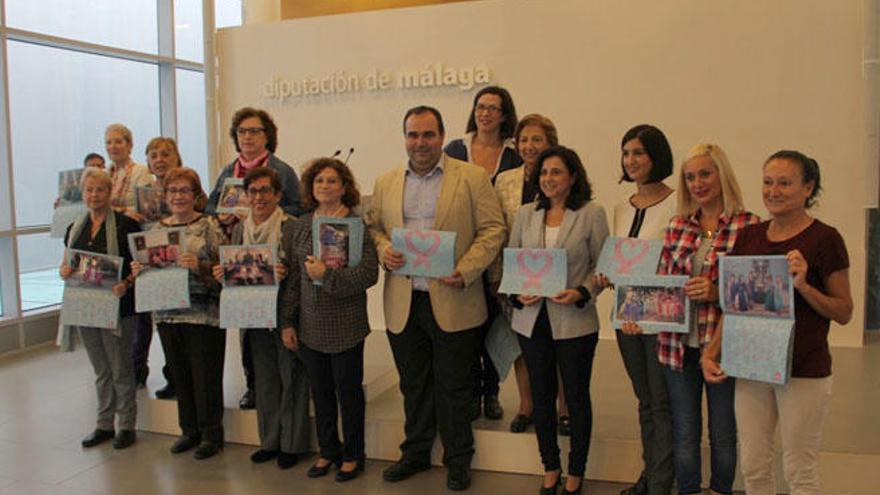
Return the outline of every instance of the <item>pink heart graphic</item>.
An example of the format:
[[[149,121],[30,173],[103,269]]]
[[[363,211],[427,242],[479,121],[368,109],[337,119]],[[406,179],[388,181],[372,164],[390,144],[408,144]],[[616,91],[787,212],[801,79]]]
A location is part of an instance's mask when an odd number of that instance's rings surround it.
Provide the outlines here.
[[[408,250],[416,256],[412,264],[413,268],[417,268],[422,265],[426,270],[430,270],[431,266],[431,261],[430,256],[433,256],[439,248],[441,242],[441,238],[439,234],[435,232],[431,232],[413,230],[406,232],[404,239]],[[428,245],[427,249],[422,249],[424,245]],[[418,236],[418,240],[414,239]]]
[[[617,272],[620,274],[626,274],[631,272],[632,268],[641,262],[645,257],[650,249],[650,245],[646,242],[631,238],[619,240],[614,246],[615,254],[615,260],[618,264],[618,268]],[[641,249],[634,252],[633,249]]]
[[[553,258],[551,254],[544,251],[533,250],[529,249],[523,249],[517,253],[517,263],[520,271],[526,278],[523,285],[523,289],[533,288],[540,291],[542,287],[541,281],[541,277],[547,273],[552,267]],[[542,266],[534,272],[529,265],[529,261],[538,261],[543,259]]]
[[[780,372],[776,372],[774,376],[774,377],[777,381],[781,380],[781,374]]]

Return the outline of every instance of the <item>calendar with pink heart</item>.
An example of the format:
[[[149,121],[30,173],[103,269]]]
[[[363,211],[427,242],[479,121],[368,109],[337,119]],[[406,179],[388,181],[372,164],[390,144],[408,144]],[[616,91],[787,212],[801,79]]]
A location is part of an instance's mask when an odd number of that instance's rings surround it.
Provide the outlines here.
[[[455,262],[454,255],[456,232],[395,228],[392,232],[391,240],[393,249],[404,254],[406,264],[394,272],[399,274],[433,278],[453,275]]]
[[[612,283],[616,283],[617,279],[622,276],[656,275],[663,244],[662,240],[647,240],[632,238],[608,237],[605,241],[597,263],[595,272],[606,276]]]
[[[506,294],[536,295],[547,297],[553,297],[566,288],[567,270],[566,253],[564,249],[524,249],[505,248],[503,254],[503,276],[498,292]]]

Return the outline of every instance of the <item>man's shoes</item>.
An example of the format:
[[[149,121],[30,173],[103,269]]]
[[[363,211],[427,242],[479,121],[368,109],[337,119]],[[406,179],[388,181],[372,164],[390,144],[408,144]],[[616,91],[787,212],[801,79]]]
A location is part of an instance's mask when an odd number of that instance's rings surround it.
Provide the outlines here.
[[[571,436],[571,422],[569,416],[559,416],[558,423],[558,434],[562,436]]]
[[[420,472],[430,469],[430,463],[421,463],[402,459],[384,470],[382,475],[384,480],[390,482],[395,482],[402,481]]]
[[[322,466],[318,466],[317,463],[311,466],[307,472],[307,477],[312,478],[317,478],[322,477],[327,475],[334,464],[341,467],[342,459],[332,459],[334,460],[323,459],[329,461],[326,465]]]
[[[483,403],[483,408],[484,414],[487,419],[494,420],[498,420],[502,418],[503,414],[503,409],[500,404],[497,396],[485,396]]]
[[[359,459],[356,463],[356,465],[354,469],[350,471],[345,471],[340,469],[335,476],[335,481],[340,482],[345,482],[350,481],[358,477],[360,473],[364,471],[365,465],[364,459]]]
[[[95,429],[94,431],[82,440],[81,445],[84,448],[88,448],[96,446],[104,442],[115,438],[115,431],[111,430]]]
[[[476,396],[471,400],[470,411],[470,420],[473,421],[477,420],[480,416],[482,411],[481,404],[481,400],[480,396]]]
[[[120,430],[115,436],[112,444],[113,448],[119,450],[124,449],[130,446],[135,443],[136,437],[136,433],[132,430]]]
[[[294,453],[279,452],[277,456],[277,465],[280,469],[285,470],[291,468],[298,463],[299,459],[299,454]]]
[[[648,491],[647,488],[647,484],[644,478],[640,477],[638,481],[633,485],[626,488],[620,492],[620,495],[647,495]]]
[[[447,488],[454,491],[463,491],[468,489],[471,484],[470,468],[465,466],[457,466],[453,467],[449,467],[447,475]]]
[[[253,453],[250,457],[251,462],[254,463],[259,464],[267,462],[279,456],[279,451],[272,451],[264,450],[260,449]]]
[[[171,383],[167,383],[164,387],[160,389],[155,392],[155,397],[158,399],[168,400],[176,398],[176,389]]]
[[[240,409],[245,410],[250,410],[255,408],[255,394],[252,389],[248,389],[243,395],[240,400],[239,405]]]
[[[213,442],[206,441],[202,441],[198,447],[195,451],[193,455],[194,459],[198,460],[202,460],[207,459],[214,456],[222,450],[222,444]]]
[[[510,425],[510,431],[514,433],[521,433],[526,431],[533,422],[532,417],[521,414],[517,414],[513,420]]]
[[[174,442],[169,451],[173,454],[177,454],[185,452],[195,447],[200,444],[200,438],[186,435],[182,435]]]

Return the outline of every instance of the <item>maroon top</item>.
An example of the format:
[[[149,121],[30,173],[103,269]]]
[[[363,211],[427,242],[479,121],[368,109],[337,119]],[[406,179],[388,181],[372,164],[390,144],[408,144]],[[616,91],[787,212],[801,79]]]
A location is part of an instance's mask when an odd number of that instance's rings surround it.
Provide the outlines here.
[[[849,267],[849,259],[844,241],[836,229],[827,225],[816,219],[812,224],[795,236],[780,242],[769,241],[766,234],[770,221],[746,227],[740,231],[730,255],[783,255],[796,249],[802,253],[808,265],[806,282],[826,294],[825,281],[830,274]],[[792,377],[811,378],[827,377],[831,375],[831,358],[827,338],[831,321],[817,313],[795,288],[795,330],[792,369]]]

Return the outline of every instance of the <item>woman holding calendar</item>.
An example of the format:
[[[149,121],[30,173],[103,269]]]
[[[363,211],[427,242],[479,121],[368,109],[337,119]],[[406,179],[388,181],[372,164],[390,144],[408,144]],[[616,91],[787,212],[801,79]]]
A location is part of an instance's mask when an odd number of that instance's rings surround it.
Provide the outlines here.
[[[792,495],[820,494],[818,459],[822,428],[830,403],[832,385],[831,360],[827,338],[831,320],[844,325],[851,319],[853,307],[848,276],[849,260],[844,241],[837,230],[812,217],[807,211],[814,205],[821,186],[818,162],[799,152],[785,150],[772,154],[763,167],[763,201],[771,217],[769,221],[747,227],[741,231],[730,255],[786,255],[795,290],[795,315],[791,378],[786,385],[774,385],[740,378],[736,382],[735,409],[741,447],[742,472],[748,495],[776,494],[772,465],[775,453],[774,438],[777,423],[781,430],[784,474]],[[727,377],[719,365],[722,331],[720,323],[701,360],[705,380],[710,383],[722,383]]]

